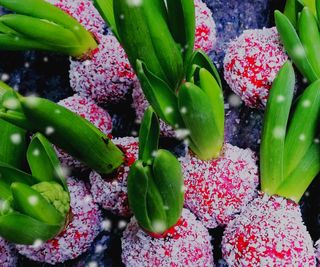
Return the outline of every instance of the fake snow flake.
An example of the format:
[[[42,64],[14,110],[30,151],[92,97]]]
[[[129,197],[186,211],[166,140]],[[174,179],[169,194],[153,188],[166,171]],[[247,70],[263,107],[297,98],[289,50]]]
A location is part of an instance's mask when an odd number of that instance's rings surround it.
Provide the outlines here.
[[[248,205],[246,209],[231,222],[227,227],[225,231],[222,243],[222,250],[224,258],[230,266],[248,266],[248,262],[251,267],[266,266],[291,266],[302,267],[307,266],[311,267],[316,266],[315,261],[315,256],[311,238],[302,220],[302,216],[299,206],[295,203],[281,197],[274,196],[270,197],[262,192],[258,197]]]
[[[249,149],[244,150],[226,143],[219,158],[208,161],[204,161],[199,159],[190,153],[186,157],[181,159],[185,180],[185,207],[191,210],[203,223],[208,228],[214,228],[220,225],[227,225],[234,217],[238,213],[256,196],[256,189],[259,183],[257,172],[256,160],[253,152]]]
[[[10,138],[11,142],[15,145],[17,145],[21,144],[22,140],[22,136],[18,133],[15,133],[11,135]]]
[[[156,238],[152,237],[140,228],[135,218],[132,218],[125,231],[124,232],[122,240],[122,260],[125,265],[133,267],[156,266],[166,266],[170,267],[183,266],[187,267],[190,266],[214,266],[212,251],[213,249],[210,242],[211,238],[206,228],[195,217],[190,211],[184,209],[180,220],[165,238]]]
[[[143,0],[127,0],[128,4],[133,7],[136,7],[141,5]]]
[[[102,132],[107,135],[112,131],[112,119],[108,113],[108,112],[103,109],[96,104],[91,100],[85,97],[76,94],[72,96],[58,102],[58,104],[81,116],[94,125]],[[69,155],[60,149],[56,147],[57,154],[62,164],[65,166],[83,169],[86,167],[80,162]],[[56,115],[59,116],[59,114]]]
[[[77,93],[86,97],[90,97],[99,104],[118,103],[125,99],[127,95],[132,88],[135,80],[137,79],[133,70],[131,67],[125,52],[117,40],[113,35],[109,35],[105,36],[101,35],[99,37],[100,42],[98,49],[93,55],[92,60],[80,61],[71,58],[70,73],[69,72],[71,86]]]
[[[105,179],[95,172],[91,172],[90,176],[91,190],[92,195],[94,195],[96,203],[100,204],[104,209],[108,210],[117,215],[124,216],[129,216],[131,213],[129,209],[128,203],[127,188],[127,178],[129,171],[131,165],[137,160],[138,156],[138,139],[131,137],[126,137],[124,138],[119,138],[112,140],[114,143],[122,149],[125,155],[125,163],[118,168],[117,173],[112,176]]]
[[[6,73],[4,73],[2,74],[0,79],[4,82],[8,81],[10,78],[10,76]]]
[[[195,45],[194,49],[201,49],[207,53],[211,52],[213,49],[216,42],[216,26],[212,16],[212,12],[202,0],[195,0],[195,10],[196,22]]]
[[[263,109],[266,105],[270,89],[275,78],[278,72],[288,58],[282,45],[280,42],[280,37],[275,27],[267,29],[263,29],[247,30],[241,35],[230,43],[226,51],[226,55],[224,61],[224,76],[231,89],[240,96],[247,106],[255,108]]]
[[[46,1],[54,5],[67,13],[78,21],[83,26],[89,31],[95,35],[104,33],[105,23],[103,19],[90,0],[48,0]]]
[[[70,220],[63,231],[58,236],[51,240],[46,242],[39,246],[16,245],[19,253],[34,261],[43,262],[54,264],[67,261],[67,260],[74,259],[86,251],[99,233],[101,229],[101,224],[102,218],[98,206],[94,203],[90,193],[83,182],[70,178],[67,181],[70,194],[71,208]],[[90,201],[88,201],[88,196],[90,196]]]
[[[5,239],[0,238],[0,266],[3,267],[12,267],[16,266],[17,260],[16,254],[15,253],[13,247],[4,240]]]

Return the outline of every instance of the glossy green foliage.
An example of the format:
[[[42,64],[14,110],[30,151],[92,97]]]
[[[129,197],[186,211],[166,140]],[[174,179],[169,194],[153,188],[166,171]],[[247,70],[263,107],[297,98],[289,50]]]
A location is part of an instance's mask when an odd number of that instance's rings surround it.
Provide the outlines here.
[[[12,11],[17,13],[0,16],[0,46],[2,50],[28,50],[32,49],[59,52],[78,58],[86,57],[93,49],[97,48],[97,44],[92,35],[78,22],[70,16],[59,9],[43,0],[26,0],[22,1],[16,0],[0,0],[0,5]]]

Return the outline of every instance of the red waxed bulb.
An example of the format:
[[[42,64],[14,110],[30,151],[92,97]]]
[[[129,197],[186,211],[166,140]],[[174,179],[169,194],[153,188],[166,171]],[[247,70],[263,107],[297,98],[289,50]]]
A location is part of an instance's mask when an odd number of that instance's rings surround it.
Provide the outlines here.
[[[111,140],[125,153],[125,161],[123,165],[119,167],[116,173],[109,177],[103,177],[95,172],[91,172],[90,177],[91,188],[91,192],[95,197],[95,201],[99,204],[105,209],[108,210],[117,215],[124,216],[128,216],[132,213],[129,208],[127,190],[127,178],[131,165],[137,160],[138,156],[138,139],[131,137],[127,137],[123,138],[118,138]]]
[[[258,172],[256,164],[256,159],[254,153],[249,149],[244,150],[226,143],[219,157],[219,158],[206,161],[201,160],[191,153],[188,154],[187,157],[181,159],[185,180],[185,207],[191,210],[202,222],[208,228],[215,228],[220,225],[227,225],[233,219],[235,215],[243,210],[246,206],[256,195],[259,182]]]
[[[179,266],[201,266],[205,267],[214,266],[214,263],[212,251],[211,238],[207,229],[196,218],[190,211],[184,209],[179,223],[171,229],[164,239],[158,236],[155,238],[150,235],[140,228],[135,218],[132,219],[124,232],[122,240],[122,261],[127,266],[168,266],[172,267]]]
[[[90,0],[76,0],[78,1],[70,0],[48,0],[46,1],[54,5],[67,13],[74,18],[79,22],[90,32],[95,35],[103,33],[106,26],[103,19]]]
[[[196,27],[195,38],[195,44],[194,48],[197,49],[201,49],[207,53],[211,52],[213,50],[216,43],[216,27],[211,10],[210,10],[206,4],[206,3],[201,0],[196,0],[194,1],[195,5]]]
[[[242,213],[235,218],[227,227],[224,233],[222,244],[222,250],[224,258],[230,266],[249,266],[253,267],[264,266],[273,266],[277,267],[284,266],[295,266],[299,267],[310,266],[316,266],[313,246],[311,238],[302,220],[301,212],[299,206],[295,202],[276,196],[270,197],[262,192],[257,199],[251,202]]]
[[[268,29],[268,28],[252,30],[247,30],[241,35],[230,43],[226,51],[226,55],[224,61],[224,77],[230,87],[235,93],[239,95],[246,105],[250,107],[264,109],[269,95],[269,91],[274,80],[278,72],[288,58],[280,41],[279,35],[275,27]]]
[[[134,83],[137,78],[133,70],[123,49],[117,40],[113,35],[99,35],[97,36],[99,43],[98,50],[90,60],[79,61],[71,58],[70,70],[69,75],[71,88],[80,95],[91,98],[97,103],[102,104],[118,103],[126,99],[128,93],[132,90]]]

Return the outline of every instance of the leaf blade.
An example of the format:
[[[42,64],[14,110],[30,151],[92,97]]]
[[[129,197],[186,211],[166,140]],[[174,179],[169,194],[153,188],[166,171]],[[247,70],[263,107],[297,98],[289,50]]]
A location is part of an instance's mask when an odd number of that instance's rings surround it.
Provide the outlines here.
[[[318,79],[318,77],[315,72],[307,56],[304,48],[296,31],[293,26],[290,22],[288,18],[279,11],[275,11],[275,20],[277,29],[280,35],[281,40],[287,52],[292,60],[304,77],[308,79],[309,82],[312,82]]]
[[[287,176],[294,170],[306,153],[313,142],[319,125],[320,115],[320,79],[310,85],[304,92],[300,98],[298,102],[292,119],[289,126],[288,131],[285,142],[285,152],[284,156],[285,164],[285,176]],[[305,122],[306,118],[308,118],[308,123]]]
[[[139,138],[139,159],[143,161],[143,162],[147,162],[151,160],[153,156],[154,150],[155,152],[158,148],[160,132],[159,122],[157,117],[151,107],[150,107],[145,111],[144,116],[140,127]]]
[[[286,62],[280,70],[273,83],[268,100],[265,115],[263,126],[262,139],[260,150],[260,163],[261,183],[262,191],[272,195],[284,178],[283,170],[285,136],[287,124],[293,96],[295,80],[294,71],[290,62]]]

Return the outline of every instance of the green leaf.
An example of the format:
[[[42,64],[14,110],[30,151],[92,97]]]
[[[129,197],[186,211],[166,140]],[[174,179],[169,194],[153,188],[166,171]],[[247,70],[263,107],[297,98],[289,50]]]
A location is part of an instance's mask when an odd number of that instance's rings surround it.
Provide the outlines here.
[[[194,73],[194,65],[196,65],[200,67],[200,68],[204,68],[210,72],[214,77],[221,89],[222,87],[221,79],[218,72],[216,68],[208,56],[201,50],[195,50],[191,58],[190,62],[187,69],[187,81],[191,81],[192,77]]]
[[[16,13],[36,18],[54,22],[54,23],[59,24],[65,27],[65,28],[74,29],[75,26],[81,25],[74,18],[70,16],[60,9],[49,3],[43,0],[0,0],[0,5]]]
[[[0,99],[6,92],[14,90],[11,88],[11,87],[4,83],[5,82],[0,81]]]
[[[168,84],[175,90],[179,85],[183,77],[183,63],[181,51],[171,35],[166,19],[164,2],[157,0],[143,1],[138,5],[134,5],[130,2],[126,0],[118,0],[114,2],[114,14],[117,27],[121,42],[128,56],[130,62],[133,67],[137,67],[136,62],[138,59],[144,62],[152,73]]]
[[[316,13],[319,25],[320,25],[320,1],[316,1]]]
[[[14,167],[18,168],[22,168],[23,164],[25,160],[26,144],[26,132],[22,129],[16,126],[5,121],[0,119],[0,162],[6,163]],[[0,81],[0,111],[6,107],[4,106],[9,106],[18,110],[21,109],[20,104],[13,89],[6,84]]]
[[[20,34],[9,27],[2,23],[0,23],[0,33],[3,34],[14,35],[18,35]]]
[[[61,165],[60,167],[60,162],[52,145],[42,134],[38,133],[33,136],[33,137],[29,145],[27,152],[27,158],[31,171],[32,175],[40,182],[47,181],[57,181],[67,189],[66,178],[62,176]]]
[[[186,111],[181,114],[185,124],[190,133],[189,137],[191,141],[190,144],[191,149],[195,152],[200,159],[207,160],[218,157],[220,153],[223,143],[223,139],[219,133],[217,125],[215,125],[215,114],[213,113],[212,104],[207,94],[202,89],[195,85],[187,82],[188,83],[183,84],[179,92],[178,99],[180,110]]]
[[[316,15],[316,2],[317,4],[318,0],[297,0],[304,6],[310,8],[311,12],[312,10],[313,15]]]
[[[67,29],[73,32],[77,37],[79,41],[83,44],[87,43],[96,46],[95,42],[93,38],[89,32],[75,19],[60,9],[49,3],[43,0],[0,0],[0,4],[6,8],[15,12],[15,13],[49,21],[62,26]]]
[[[146,66],[143,62],[138,60],[137,63],[137,67],[138,71],[137,74],[140,80],[143,92],[145,96],[159,117],[163,120],[170,125],[175,128],[183,127],[183,122],[179,110],[177,97],[167,84],[158,77],[153,74]]]
[[[297,6],[297,0],[286,0],[286,6],[285,4],[284,14],[290,21],[295,28],[297,24],[297,11],[298,13]]]
[[[143,166],[143,161],[138,161],[131,167],[128,179],[128,193],[129,205],[135,216],[140,225],[146,230],[153,233],[157,233],[161,234],[168,229],[166,214],[164,204],[158,189],[155,183],[151,167],[149,166]]]
[[[294,171],[292,171],[290,175],[286,178],[277,190],[276,194],[293,200],[298,203],[304,193],[315,177],[319,174],[320,170],[320,145],[315,143],[310,146],[308,150],[303,157],[299,162]]]
[[[0,216],[1,214],[1,207],[2,203],[1,203],[3,200],[7,200],[11,198],[12,197],[11,188],[10,190],[10,185],[1,179],[0,180]]]
[[[306,52],[300,40],[298,35],[293,26],[288,18],[279,11],[275,11],[275,18],[276,26],[283,44],[290,57],[304,77],[310,82],[317,81],[318,77],[309,60],[306,54]]]
[[[78,22],[73,18],[58,8],[42,0],[0,0],[1,5],[17,13],[3,16],[1,17],[0,21],[6,20],[5,26],[13,29],[11,30],[19,33],[14,36],[1,36],[0,43],[4,49],[13,50],[34,49],[38,49],[64,53],[76,57],[81,57],[85,55],[90,51],[97,48],[97,44],[92,35]],[[31,38],[26,38],[27,35]],[[34,38],[37,40],[32,40]]]
[[[77,38],[73,32],[57,24],[48,21],[26,16],[24,15],[11,14],[7,15],[0,16],[0,22],[21,34],[26,37],[32,40],[38,40],[42,43],[52,46],[60,46],[64,48],[72,47],[72,44],[77,44],[78,42]]]
[[[10,185],[15,182],[18,182],[23,183],[30,186],[35,184],[37,182],[36,181],[32,176],[13,167],[5,163],[1,162],[0,163],[0,178],[1,180],[9,185]]]
[[[166,213],[166,222],[167,228],[169,228],[176,224],[181,216],[184,200],[184,192],[183,187],[184,183],[182,171],[181,166],[178,160],[169,152],[165,150],[158,150],[155,157],[153,165],[153,177],[156,187],[160,194],[163,201],[164,209]]]
[[[20,51],[36,49],[39,50],[49,50],[55,51],[54,48],[48,45],[39,43],[39,42],[28,39],[24,37],[16,36],[5,34],[0,34],[0,46],[2,50],[16,51]]]
[[[8,86],[6,90],[8,91],[3,91],[3,93],[4,94],[0,95],[0,108],[4,109],[8,109],[12,110],[16,112],[22,112],[22,109],[19,101],[18,94],[18,93]],[[3,90],[5,90],[4,88],[3,86]]]
[[[268,100],[265,115],[263,127],[262,140],[260,151],[260,163],[261,183],[262,191],[267,193],[273,195],[275,191],[282,182],[284,178],[283,170],[284,160],[284,148],[287,124],[293,97],[295,82],[295,76],[293,68],[290,62],[288,61],[282,67],[273,83]]]
[[[137,161],[131,166],[127,181],[129,206],[135,217],[143,228],[151,230],[152,228],[148,213],[147,199],[148,187],[148,176],[143,165],[143,161]]]
[[[91,168],[102,174],[107,174],[111,173],[119,167],[123,163],[124,159],[122,151],[108,139],[106,135],[101,132],[86,120],[80,116],[57,104],[45,99],[34,97],[21,97],[20,101],[23,108],[24,113],[28,120],[30,128],[35,132],[39,132],[45,135],[48,140],[62,149],[69,154],[78,159]]]
[[[145,229],[153,233],[163,234],[161,233],[163,233],[169,228],[167,224],[167,219],[166,215],[165,206],[161,196],[159,190],[156,185],[154,180],[154,176],[152,171],[152,167],[146,165],[145,170],[148,177],[148,184],[147,199],[148,217],[149,217],[152,228],[150,229]]]
[[[35,241],[40,240],[44,242],[53,238],[60,233],[62,229],[61,225],[51,225],[41,222],[23,214],[15,212],[4,216],[0,216],[0,236],[8,241],[17,244],[33,245]]]
[[[181,48],[184,49],[184,57],[186,62],[189,58],[194,48],[195,36],[195,8],[193,0],[166,0],[168,12],[168,19],[171,32],[176,42],[180,44]]]
[[[13,198],[14,208],[18,211],[31,217],[42,222],[53,225],[64,225],[65,219],[59,211],[52,205],[38,192],[29,186],[22,183],[12,183],[11,187]]]
[[[164,150],[158,150],[153,161],[150,166],[140,160],[134,163],[131,168],[128,178],[128,197],[130,207],[139,223],[139,225],[149,232],[161,234],[163,233],[177,222],[180,217],[183,206],[183,178],[180,164],[176,158],[170,153]]]
[[[23,164],[25,160],[26,146],[26,132],[22,129],[15,126],[5,121],[0,120],[0,162],[3,162],[17,168],[22,168]]]
[[[303,93],[299,100],[291,122],[288,131],[285,142],[285,151],[284,155],[285,163],[285,177],[289,175],[297,166],[308,150],[310,146],[313,142],[316,134],[317,129],[319,129],[320,115],[320,79],[310,85]]]
[[[147,162],[151,160],[153,157],[153,153],[158,149],[160,130],[158,118],[151,107],[150,107],[145,111],[144,116],[140,127],[139,138],[139,159],[143,161],[143,162]]]
[[[314,70],[318,77],[320,77],[320,57],[319,53],[320,49],[320,35],[316,19],[311,12],[309,8],[305,7],[302,11],[299,20],[299,30],[300,38],[306,52],[307,57],[309,60]]]
[[[26,130],[31,130],[30,126],[27,119],[24,114],[25,113],[13,111],[8,111],[1,109],[0,110],[0,119],[1,119],[20,128],[22,128]]]
[[[167,13],[166,13],[164,1],[160,0],[151,0],[147,1],[142,1],[140,5],[142,5],[143,12],[145,21],[144,22],[148,27],[150,36],[156,55],[165,74],[167,83],[174,89],[178,88],[182,80],[184,73],[182,52],[181,51],[181,47],[177,45],[170,31],[167,19]],[[149,61],[144,61],[148,67],[149,65]],[[131,21],[131,23],[138,23],[135,21]],[[182,0],[186,2],[191,0]],[[145,38],[144,35],[140,37]],[[179,26],[181,27],[181,23]],[[127,0],[124,1],[128,2]]]
[[[108,25],[118,40],[120,41],[120,39],[119,35],[117,31],[115,19],[113,9],[113,0],[94,0],[94,5],[97,9],[102,17]]]
[[[217,82],[210,72],[203,68],[199,70],[200,86],[200,87],[207,95],[211,103],[212,108],[214,116],[214,121],[217,128],[217,132],[221,133],[220,134],[220,137],[223,141],[224,137],[224,102],[222,89]]]

